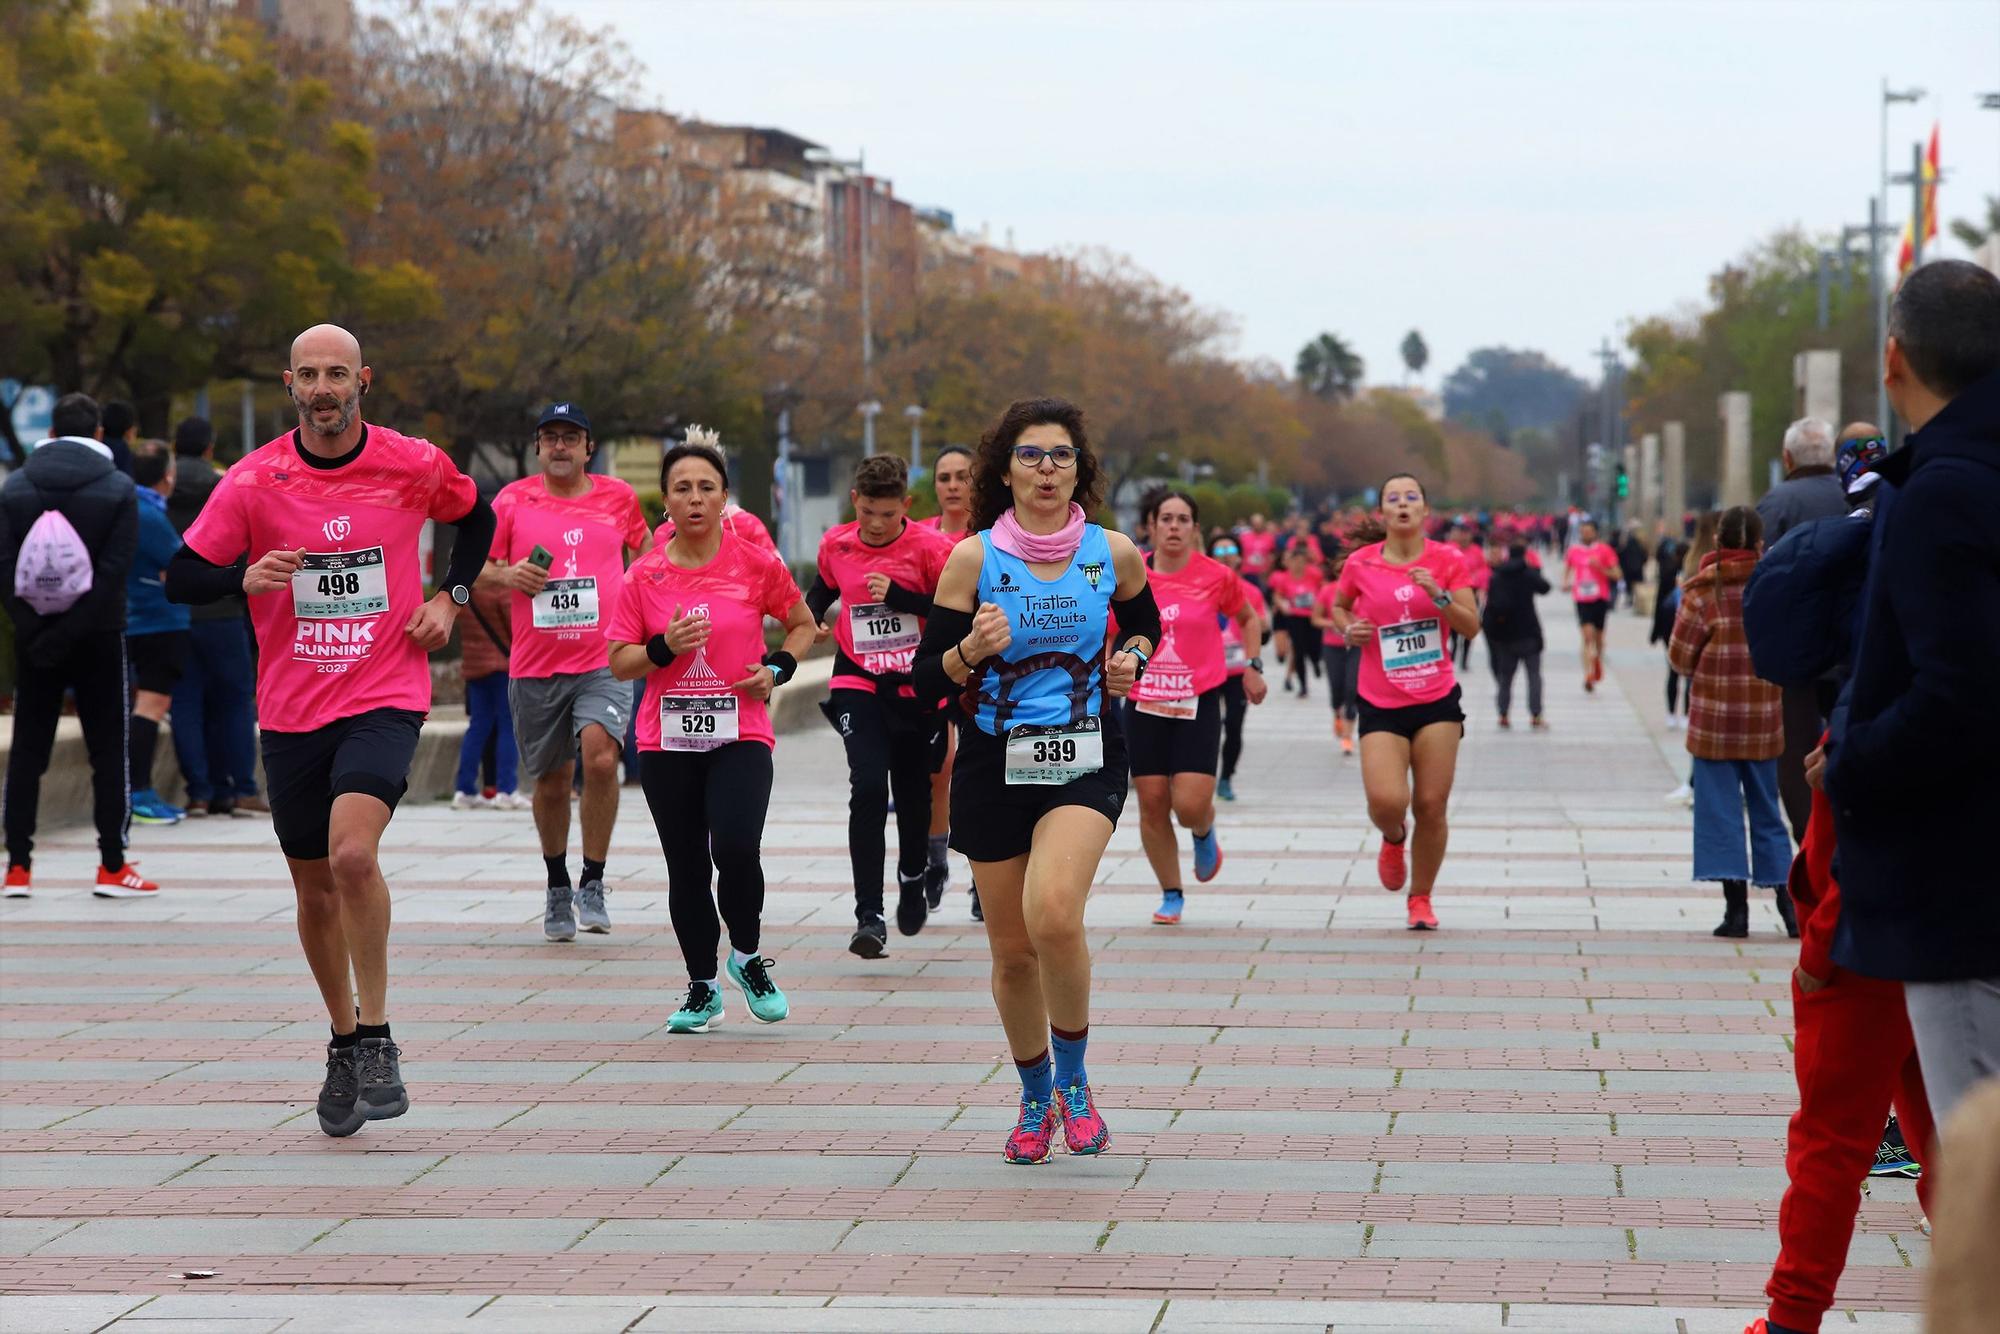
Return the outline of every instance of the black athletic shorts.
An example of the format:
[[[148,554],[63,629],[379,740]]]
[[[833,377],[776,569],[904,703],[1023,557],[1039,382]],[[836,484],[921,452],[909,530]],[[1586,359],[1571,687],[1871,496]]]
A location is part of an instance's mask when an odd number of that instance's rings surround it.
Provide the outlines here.
[[[1590,626],[1603,630],[1612,604],[1609,599],[1576,602],[1576,607],[1579,625]]]
[[[337,720],[311,732],[293,733],[264,730],[260,735],[267,784],[266,793],[281,849],[293,860],[322,860],[329,855],[329,820],[335,798],[346,793],[361,793],[378,798],[393,810],[404,794],[424,715],[415,711],[381,708]]]
[[[1001,862],[1030,852],[1035,825],[1049,811],[1068,805],[1086,806],[1107,816],[1115,826],[1121,814],[1128,789],[1126,742],[1118,708],[1103,709],[1104,768],[1060,786],[1006,785],[1004,741],[970,723],[959,727],[959,742],[950,785],[950,847],[974,862]]]
[[[1389,732],[1411,741],[1423,728],[1440,723],[1456,723],[1463,738],[1465,717],[1462,707],[1462,689],[1455,684],[1449,694],[1435,701],[1414,705],[1386,708],[1374,704],[1363,695],[1360,699],[1358,721],[1360,735],[1365,736],[1374,732]]]
[[[1140,712],[1136,702],[1128,698],[1123,705],[1131,776],[1170,776],[1177,773],[1216,774],[1222,733],[1221,686],[1203,693],[1198,699],[1195,718],[1177,721]]]
[[[131,667],[132,684],[136,690],[171,695],[184,673],[190,638],[189,631],[166,631],[126,637],[126,645]]]

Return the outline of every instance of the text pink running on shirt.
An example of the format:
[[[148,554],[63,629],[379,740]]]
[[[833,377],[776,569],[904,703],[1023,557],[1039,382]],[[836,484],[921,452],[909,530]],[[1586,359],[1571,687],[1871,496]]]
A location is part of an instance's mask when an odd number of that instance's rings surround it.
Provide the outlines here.
[[[544,478],[536,475],[507,485],[495,497],[496,528],[490,556],[511,564],[523,562],[538,544],[555,556],[544,592],[532,598],[517,592],[509,594],[512,634],[508,675],[519,678],[542,678],[591,672],[608,666],[603,626],[608,623],[622,589],[626,548],[636,551],[646,543],[647,521],[631,486],[616,477],[592,476],[590,491],[574,498],[553,495]]]
[[[928,598],[932,595],[956,541],[935,529],[909,522],[893,541],[873,547],[861,540],[858,522],[851,521],[826,531],[819,548],[817,569],[821,579],[839,592],[840,603],[835,615],[834,638],[842,653],[866,674],[838,673],[831,678],[830,688],[876,692],[876,675],[909,675],[924,618],[892,611],[868,593],[867,574],[882,573],[900,587]],[[905,683],[898,693],[912,696],[915,690]]]
[[[1358,693],[1370,703],[1384,709],[1434,702],[1449,694],[1456,680],[1445,638],[1448,628],[1430,595],[1411,579],[1408,571],[1422,564],[1446,593],[1469,586],[1457,550],[1447,543],[1426,539],[1419,559],[1404,566],[1387,563],[1382,542],[1359,548],[1347,559],[1337,585],[1342,597],[1352,596],[1351,615],[1374,624],[1378,635],[1364,646],[1358,674]],[[1385,646],[1393,659],[1385,666]]]
[[[1161,639],[1144,673],[1132,687],[1130,697],[1141,702],[1167,702],[1192,699],[1223,684],[1227,674],[1223,633],[1218,617],[1233,619],[1244,607],[1245,585],[1233,570],[1202,553],[1191,553],[1187,566],[1170,574],[1149,568],[1148,581],[1159,609],[1162,627]]]
[[[766,703],[729,691],[729,687],[751,675],[765,655],[763,620],[767,616],[783,620],[801,597],[786,565],[757,544],[725,532],[717,554],[704,566],[690,570],[671,563],[665,543],[656,547],[624,572],[624,591],[605,629],[606,640],[641,645],[667,630],[676,614],[705,616],[711,623],[710,639],[698,650],[677,655],[669,667],[649,671],[635,729],[640,751],[662,751],[661,698],[711,701],[735,694],[737,739],[776,746]]]
[[[184,539],[197,556],[223,566],[245,556],[253,563],[275,550],[306,551],[306,562],[287,589],[248,598],[259,650],[257,702],[259,727],[273,732],[304,732],[381,707],[427,712],[432,699],[428,656],[404,630],[424,599],[417,541],[425,519],[454,523],[473,508],[477,489],[445,452],[426,441],[369,424],[358,457],[335,469],[316,468],[301,459],[293,431],[260,447],[229,468]]]

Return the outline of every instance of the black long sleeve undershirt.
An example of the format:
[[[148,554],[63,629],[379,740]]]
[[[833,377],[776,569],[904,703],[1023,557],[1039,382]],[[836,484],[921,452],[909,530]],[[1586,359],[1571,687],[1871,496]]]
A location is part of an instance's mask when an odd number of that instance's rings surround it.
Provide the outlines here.
[[[816,575],[815,581],[812,587],[806,594],[804,600],[816,623],[824,623],[825,612],[839,596],[838,590],[827,584],[823,575]]]
[[[1113,598],[1112,605],[1120,632],[1118,647],[1122,648],[1134,638],[1143,637],[1156,649],[1161,639],[1162,625],[1158,604],[1149,584],[1144,584],[1133,597],[1126,599]]]
[[[913,685],[921,702],[933,705],[953,697],[962,691],[963,686],[949,677],[944,668],[945,655],[955,653],[956,647],[972,632],[973,612],[936,605],[926,623],[911,672]]]
[[[468,512],[452,523],[457,531],[451,558],[439,587],[446,588],[462,585],[470,588],[488,560],[498,519],[484,495],[478,495]]]
[[[183,543],[164,571],[164,589],[169,602],[190,605],[206,605],[243,592],[243,580],[247,564],[247,558],[240,558],[230,565],[215,565]]]

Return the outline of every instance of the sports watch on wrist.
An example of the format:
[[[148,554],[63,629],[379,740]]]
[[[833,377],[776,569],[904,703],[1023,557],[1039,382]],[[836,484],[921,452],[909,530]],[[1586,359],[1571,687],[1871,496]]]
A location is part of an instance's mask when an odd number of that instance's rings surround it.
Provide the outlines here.
[[[470,602],[471,590],[466,584],[455,584],[448,587],[448,591],[454,603],[459,606],[465,606]]]
[[[1452,599],[1448,592],[1440,592],[1439,594],[1433,595],[1432,600],[1437,608],[1442,609],[1449,607],[1451,605]]]
[[[1135,680],[1144,676],[1150,662],[1150,655],[1136,647],[1128,646],[1122,650],[1138,660],[1138,664],[1135,674]]]
[[[1257,671],[1261,675],[1265,669],[1261,656],[1248,658],[1246,665],[1248,669]]]

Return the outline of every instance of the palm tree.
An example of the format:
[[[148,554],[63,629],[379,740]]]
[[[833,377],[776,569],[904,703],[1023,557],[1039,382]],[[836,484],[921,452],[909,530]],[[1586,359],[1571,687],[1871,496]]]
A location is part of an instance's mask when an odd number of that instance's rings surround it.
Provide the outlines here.
[[[1420,332],[1413,328],[1402,342],[1400,350],[1407,369],[1413,377],[1420,376],[1429,359],[1428,347]]]
[[[1989,197],[1986,202],[1986,217],[1982,224],[1962,219],[1953,222],[1951,229],[1956,237],[1969,248],[1976,250],[1985,243],[1988,238],[2000,234],[2000,198]]]
[[[1302,387],[1316,397],[1336,402],[1351,399],[1357,391],[1364,374],[1364,361],[1342,339],[1327,331],[1305,345],[1298,355],[1295,371]]]

